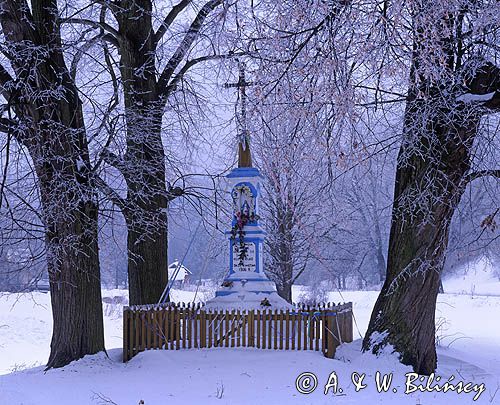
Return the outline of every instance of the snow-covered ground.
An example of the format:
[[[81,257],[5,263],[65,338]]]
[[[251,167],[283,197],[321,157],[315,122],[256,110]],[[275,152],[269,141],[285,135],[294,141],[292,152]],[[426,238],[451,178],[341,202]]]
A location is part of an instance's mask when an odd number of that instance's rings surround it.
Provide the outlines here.
[[[495,270],[492,264],[485,258],[481,258],[475,262],[462,267],[458,270],[456,275],[443,279],[443,286],[446,293],[453,293],[471,295],[489,295],[500,296],[500,269]]]
[[[360,352],[360,337],[366,329],[373,305],[378,293],[369,291],[329,293],[330,301],[353,301],[356,319],[355,342],[339,348],[335,360],[325,359],[320,352],[301,352],[248,349],[197,349],[173,351],[151,351],[138,355],[125,365],[121,361],[121,304],[104,304],[106,343],[109,353],[90,356],[61,369],[44,372],[43,365],[48,357],[51,332],[50,300],[48,294],[34,293],[29,295],[7,294],[0,295],[0,375],[0,404],[138,404],[142,399],[146,405],[161,404],[331,404],[371,404],[375,403],[428,405],[453,404],[500,404],[500,296],[471,295],[447,293],[439,295],[437,313],[439,366],[436,374],[442,377],[441,384],[453,375],[453,382],[464,381],[479,385],[484,383],[485,389],[476,401],[472,401],[476,392],[465,393],[419,392],[405,394],[405,373],[411,372],[410,368],[400,365],[394,355],[387,354],[378,358]],[[319,384],[312,394],[302,394],[297,391],[296,379],[303,372],[314,373]],[[375,377],[377,372],[393,374],[393,381],[389,392],[376,392]],[[363,381],[368,386],[356,393],[351,378],[353,373],[366,374]],[[338,384],[336,395],[331,388],[325,396],[324,388],[332,372],[336,373]],[[193,298],[195,292],[173,291],[174,300],[187,302]],[[125,292],[118,290],[103,291],[105,297],[124,296]],[[498,281],[489,280],[490,288],[495,289]],[[297,298],[303,291],[298,287],[293,293]],[[206,299],[202,293],[199,298]]]

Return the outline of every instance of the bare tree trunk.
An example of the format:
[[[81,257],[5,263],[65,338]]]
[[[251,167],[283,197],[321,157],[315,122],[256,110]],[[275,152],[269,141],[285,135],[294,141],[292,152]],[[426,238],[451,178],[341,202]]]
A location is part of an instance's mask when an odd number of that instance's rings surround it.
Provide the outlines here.
[[[163,53],[170,44],[163,44],[162,40],[180,18],[186,17],[180,14],[192,4],[191,0],[182,0],[171,7],[156,31],[153,30],[153,2],[149,0],[117,0],[103,5],[99,27],[113,38],[109,41],[117,46],[120,57],[120,69],[124,95],[126,124],[126,140],[127,150],[124,157],[115,156],[109,151],[104,151],[103,157],[108,163],[121,171],[127,183],[127,198],[123,200],[114,194],[111,198],[120,206],[126,219],[128,231],[128,275],[130,299],[130,304],[150,304],[158,301],[167,283],[167,203],[184,193],[181,188],[167,189],[165,157],[162,141],[162,118],[167,101],[190,68],[198,63],[216,58],[211,54],[191,59],[190,52],[207,18],[213,10],[222,4],[222,0],[208,0],[202,5],[165,65],[160,69],[156,64],[156,58],[161,59],[159,47]],[[105,22],[106,12],[109,8],[118,22],[118,30],[112,29]],[[80,19],[80,23],[88,23]]]
[[[161,221],[163,218],[163,225],[158,225],[154,230],[140,224],[144,219],[144,215],[136,224],[133,215],[127,215],[128,233],[127,238],[128,256],[128,267],[129,299],[131,305],[157,303],[168,281],[167,265],[167,222],[166,213],[162,215],[158,214],[162,208],[165,213],[166,199],[156,198],[153,202],[149,202],[144,209],[149,211],[151,214],[159,216],[155,221]],[[129,191],[129,196],[134,192]]]
[[[293,266],[289,263],[283,263],[279,266],[280,268],[279,273],[275,276],[279,278],[276,283],[278,295],[290,303],[292,302]]]
[[[452,114],[444,100],[420,100],[410,94],[406,114],[405,133],[410,133],[420,122],[422,115],[431,120],[426,123],[428,130],[419,140],[408,143],[403,142],[398,158],[387,268],[386,279],[373,311],[368,330],[363,343],[364,350],[371,350],[376,353],[385,345],[390,344],[401,354],[401,359],[404,364],[412,365],[415,371],[427,375],[436,369],[435,330],[435,317],[436,299],[440,284],[440,274],[443,268],[451,219],[465,188],[471,160],[471,148],[476,135],[480,116],[476,113]],[[456,117],[453,124],[444,118]],[[424,110],[438,113],[425,115]]]
[[[88,354],[93,354],[104,350],[104,338],[102,304],[97,239],[97,205],[89,201],[73,209],[71,213],[66,213],[69,221],[64,221],[56,225],[53,231],[49,230],[47,237],[48,243],[48,265],[53,321],[53,331],[50,356],[46,368],[61,367]],[[47,184],[40,187],[45,189]]]
[[[120,39],[121,73],[124,90],[127,128],[127,150],[122,163],[122,172],[127,183],[127,205],[129,209],[124,213],[127,224],[129,299],[131,305],[157,303],[167,283],[167,204],[167,192],[165,180],[165,158],[161,135],[161,127],[164,104],[158,97],[155,64],[156,47],[152,25],[152,5],[149,0],[135,1],[123,0],[115,13],[120,29]]]
[[[402,362],[413,366],[415,371],[422,374],[428,374],[434,371],[436,366],[435,335],[435,310],[441,272],[445,257],[449,226],[457,200],[456,189],[442,190],[442,203],[436,204],[431,213],[433,220],[429,221],[421,217],[411,220],[408,215],[401,215],[401,211],[412,209],[403,205],[404,193],[412,189],[418,189],[424,176],[430,176],[432,171],[419,157],[415,156],[412,161],[416,166],[398,166],[393,213],[390,236],[386,280],[373,310],[368,331],[363,344],[365,350],[371,350],[375,352],[388,343],[392,344],[395,350],[400,353]],[[421,167],[417,172],[413,167]],[[456,168],[464,174],[464,169]],[[436,182],[443,179],[435,178]],[[457,177],[458,183],[462,177]]]

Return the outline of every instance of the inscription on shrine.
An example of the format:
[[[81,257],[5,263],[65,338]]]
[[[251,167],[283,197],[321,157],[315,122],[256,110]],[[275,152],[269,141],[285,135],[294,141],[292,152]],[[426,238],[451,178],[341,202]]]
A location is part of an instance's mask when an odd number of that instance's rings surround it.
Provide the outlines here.
[[[236,273],[236,271],[256,271],[256,252],[255,243],[251,242],[245,242],[246,251],[246,255],[242,262],[239,258],[239,244],[233,244],[233,269]]]

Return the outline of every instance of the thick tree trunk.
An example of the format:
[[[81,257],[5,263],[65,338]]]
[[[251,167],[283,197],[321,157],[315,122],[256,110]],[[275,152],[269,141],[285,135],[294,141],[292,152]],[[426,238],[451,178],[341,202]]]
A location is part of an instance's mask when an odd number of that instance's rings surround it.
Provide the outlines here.
[[[145,207],[141,207],[142,215],[136,222],[131,215],[127,215],[128,233],[127,237],[128,255],[129,300],[131,305],[150,304],[158,302],[167,283],[168,279],[167,266],[167,248],[168,244],[167,233],[166,203],[164,198],[159,197],[149,202]],[[151,219],[152,223],[150,227],[145,223],[145,212],[156,217]],[[160,223],[154,225],[155,221]]]
[[[150,0],[132,1],[125,0],[115,14],[120,28],[120,48],[121,62],[120,66],[124,92],[127,128],[127,149],[122,167],[122,172],[127,183],[127,210],[125,217],[127,224],[129,299],[132,305],[157,303],[167,283],[167,200],[167,192],[165,178],[165,158],[161,135],[161,129],[164,101],[158,97],[155,62],[156,47],[152,25],[152,5]]]
[[[436,369],[435,330],[435,317],[436,299],[440,284],[440,275],[444,262],[451,219],[465,187],[464,178],[470,167],[470,148],[477,130],[478,120],[471,118],[466,126],[442,127],[437,119],[428,124],[435,132],[421,139],[418,144],[403,144],[398,159],[386,278],[384,285],[375,305],[363,346],[364,350],[372,350],[375,354],[383,347],[389,344],[399,353],[404,364],[412,365],[415,371],[422,374],[429,374]],[[422,112],[422,107],[413,99],[406,112],[406,131],[410,131],[418,120],[415,114]],[[427,141],[431,136],[434,142],[431,146]]]
[[[48,232],[47,238],[48,244],[48,265],[53,321],[53,331],[50,356],[47,364],[47,368],[63,366],[88,354],[93,354],[104,350],[104,338],[102,304],[99,265],[97,239],[97,206],[92,202],[85,202],[68,214],[68,222],[61,222],[54,231]]]
[[[128,243],[129,252],[128,263],[130,300],[131,304],[149,304],[157,302],[167,282],[167,220],[166,211],[168,201],[183,194],[181,189],[167,190],[165,182],[165,159],[161,134],[162,117],[168,98],[175,90],[187,71],[202,59],[191,58],[190,51],[208,15],[221,4],[222,0],[210,0],[205,2],[198,12],[173,53],[161,72],[155,64],[155,60],[158,56],[159,44],[182,11],[191,5],[192,1],[182,1],[172,7],[156,31],[153,30],[153,2],[149,0],[122,0],[106,3],[118,22],[118,31],[116,38],[119,48],[121,77],[123,86],[127,129],[127,153],[119,165],[128,187],[125,216],[129,230]]]
[[[47,368],[63,366],[88,354],[93,354],[104,350],[104,338],[98,246],[98,210],[96,188],[92,178],[81,103],[74,88],[68,88],[64,100],[54,100],[37,109],[45,119],[55,112],[52,118],[39,124],[39,130],[34,133],[35,137],[41,140],[41,144],[32,144],[30,149],[38,176],[43,211],[42,215],[46,225],[47,258],[53,318],[53,331],[50,355]],[[49,74],[45,71],[44,78]]]

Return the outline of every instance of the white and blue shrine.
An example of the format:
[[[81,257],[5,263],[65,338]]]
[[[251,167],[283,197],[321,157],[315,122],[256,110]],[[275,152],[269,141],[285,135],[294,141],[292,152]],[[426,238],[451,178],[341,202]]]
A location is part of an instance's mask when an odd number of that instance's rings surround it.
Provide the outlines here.
[[[239,161],[238,168],[233,169],[227,176],[228,181],[231,188],[232,212],[231,230],[225,232],[229,242],[229,271],[222,284],[216,292],[215,298],[207,302],[207,308],[226,307],[243,309],[272,308],[290,308],[289,304],[277,294],[275,283],[268,279],[264,272],[263,253],[263,245],[266,234],[259,222],[259,199],[261,195],[261,183],[263,178],[257,168],[252,167],[250,151],[248,140],[244,139],[239,145]]]
[[[236,116],[238,125],[238,167],[234,169],[226,176],[231,187],[232,215],[231,230],[226,232],[229,242],[229,271],[222,284],[216,292],[215,298],[207,302],[206,306],[216,308],[252,309],[267,308],[288,308],[292,307],[277,294],[275,283],[268,279],[264,272],[263,253],[263,246],[266,234],[259,224],[259,199],[261,195],[261,183],[263,179],[258,169],[253,167],[250,148],[250,138],[246,126],[246,86],[251,84],[246,81],[244,64],[239,62],[239,79],[237,83],[227,84],[226,87],[237,87],[241,110]]]

